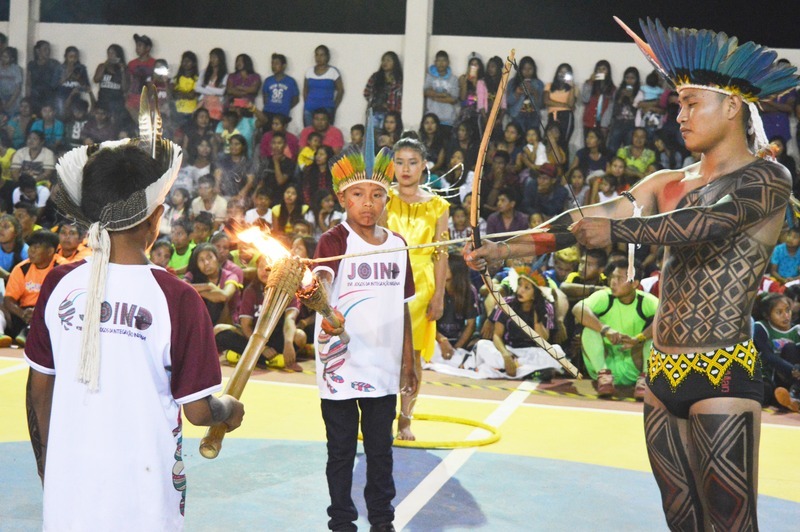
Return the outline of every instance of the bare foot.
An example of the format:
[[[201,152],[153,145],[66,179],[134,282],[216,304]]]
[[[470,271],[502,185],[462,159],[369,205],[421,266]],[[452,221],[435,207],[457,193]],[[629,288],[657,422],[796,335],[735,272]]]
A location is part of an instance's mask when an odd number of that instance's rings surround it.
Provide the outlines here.
[[[503,358],[505,367],[506,374],[510,377],[515,377],[517,370],[517,365],[515,359],[511,355],[507,355],[503,354]]]
[[[401,413],[398,419],[398,429],[396,437],[398,440],[409,441],[415,441],[415,437],[410,429],[411,419]]]

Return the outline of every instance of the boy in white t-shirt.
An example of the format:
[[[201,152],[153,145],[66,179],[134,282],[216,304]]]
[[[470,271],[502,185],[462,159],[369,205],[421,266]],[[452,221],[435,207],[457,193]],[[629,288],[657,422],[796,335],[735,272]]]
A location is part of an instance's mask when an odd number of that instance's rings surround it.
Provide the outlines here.
[[[331,500],[328,525],[331,530],[354,530],[358,514],[351,497],[352,475],[356,453],[359,418],[367,462],[367,482],[365,493],[368,518],[373,530],[393,530],[395,485],[392,474],[392,424],[396,415],[397,393],[408,394],[414,393],[417,387],[409,313],[407,303],[414,295],[414,284],[408,252],[404,250],[377,255],[325,262],[313,271],[318,279],[329,287],[330,303],[337,311],[348,316],[347,329],[351,341],[345,344],[340,338],[343,328],[334,329],[328,321],[318,316],[315,330],[317,371],[322,413],[326,428],[328,456],[326,472]],[[388,187],[394,172],[389,149],[384,149],[375,158],[374,167],[358,152],[347,154],[332,165],[333,185],[341,205],[347,210],[347,220],[323,234],[316,251],[316,259],[344,254],[406,247],[404,238],[376,224],[386,207]]]
[[[180,147],[160,140],[157,160],[138,148],[136,140],[105,143],[90,156],[85,145],[65,155],[58,166],[59,184],[52,196],[63,212],[88,228],[92,256],[52,270],[44,281],[33,315],[24,355],[31,368],[27,388],[27,410],[31,441],[44,485],[43,528],[65,530],[182,530],[186,488],[182,456],[182,411],[195,426],[225,423],[230,431],[241,425],[243,405],[231,396],[213,397],[221,387],[221,376],[211,322],[200,296],[186,283],[148,261],[146,252],[158,237],[164,199],[180,165]]]

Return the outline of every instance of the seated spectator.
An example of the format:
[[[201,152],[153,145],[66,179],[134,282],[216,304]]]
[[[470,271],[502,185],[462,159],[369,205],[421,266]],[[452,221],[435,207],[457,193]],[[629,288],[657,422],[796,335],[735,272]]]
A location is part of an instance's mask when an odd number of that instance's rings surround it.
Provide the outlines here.
[[[292,234],[287,236],[294,238],[304,238],[308,237],[313,239],[314,224],[313,224],[304,218],[296,221],[292,225]],[[308,211],[305,213],[308,214]]]
[[[596,181],[597,187],[595,191],[596,193],[589,198],[589,204],[604,203],[619,197],[619,193],[617,191],[619,187],[619,184],[616,178],[611,174],[605,174],[598,177]]]
[[[279,204],[272,207],[272,229],[273,233],[288,235],[293,234],[293,224],[304,219],[305,216],[309,209],[309,206],[303,202],[296,185],[290,183],[284,190],[282,201]]]
[[[534,179],[527,180],[523,186],[523,198],[520,210],[528,214],[535,212],[539,212],[547,219],[562,213],[565,203],[569,197],[569,193],[565,187],[558,183],[558,175],[556,167],[548,162],[540,167],[539,171],[533,174]]]
[[[647,131],[643,128],[638,127],[633,130],[631,145],[621,147],[617,152],[617,156],[623,159],[626,165],[626,172],[633,175],[638,179],[644,177],[648,167],[656,161],[655,152],[646,147],[647,137]]]
[[[285,142],[286,146],[285,151],[285,156],[293,161],[297,161],[300,150],[298,138],[293,134],[287,131],[287,126],[291,118],[280,114],[276,114],[270,119],[271,129],[262,135],[259,147],[259,154],[262,159],[271,156],[272,152],[272,141],[273,135],[279,132],[284,134]],[[319,138],[321,143],[321,135]]]
[[[564,208],[566,210],[587,205],[589,202],[590,187],[586,184],[586,179],[584,174],[580,167],[573,167],[567,172],[568,196]]]
[[[215,179],[209,175],[199,177],[197,186],[198,197],[194,198],[191,205],[191,210],[192,216],[196,216],[203,212],[207,212],[211,214],[212,219],[218,223],[223,223],[226,217],[227,205],[226,199],[218,194],[215,188]]]
[[[446,139],[444,134],[440,128],[439,118],[433,113],[428,113],[423,116],[418,132],[420,140],[426,146],[426,159],[431,164],[430,171],[436,173],[444,170],[445,158],[445,151]]]
[[[431,363],[444,363],[463,368],[464,361],[471,355],[470,351],[477,339],[476,332],[476,325],[479,314],[479,297],[477,292],[470,282],[470,275],[463,258],[460,254],[455,253],[448,256],[448,265],[445,281],[445,296],[442,316],[437,321],[436,342]]]
[[[192,145],[192,150],[184,160],[177,177],[172,186],[173,191],[179,188],[186,190],[192,197],[196,196],[200,177],[208,175],[213,175],[214,167],[212,159],[212,148],[211,144],[208,140],[203,138],[196,145]]]
[[[5,289],[4,306],[10,317],[10,321],[6,324],[5,335],[10,337],[19,345],[24,347],[28,329],[43,281],[48,273],[57,265],[61,264],[61,259],[55,255],[59,240],[57,235],[49,231],[41,230],[34,233],[27,239],[29,258],[16,265],[11,272]],[[11,343],[5,339],[6,346]]]
[[[218,146],[218,140],[215,131],[215,127],[211,122],[209,111],[203,107],[199,107],[195,111],[189,124],[185,127],[182,147],[185,153],[190,154],[195,153],[196,148],[202,140],[206,140],[212,148],[211,159],[215,160],[217,156]]]
[[[250,245],[240,241],[237,249],[230,251],[230,259],[233,263],[241,268],[244,274],[245,284],[248,284],[256,278],[258,261],[261,256],[257,249]]]
[[[243,136],[237,134],[230,137],[230,154],[220,154],[214,172],[214,179],[220,195],[227,199],[235,197],[243,200],[249,196],[255,184],[256,164],[248,157],[247,142]],[[193,204],[193,212],[197,212]]]
[[[175,271],[169,265],[173,252],[172,244],[168,240],[160,239],[155,242],[150,250],[149,258],[152,263],[165,269],[170,273],[175,274]]]
[[[253,197],[254,203],[254,207],[246,212],[244,220],[246,225],[252,225],[260,220],[270,228],[272,224],[272,214],[271,207],[272,203],[270,190],[265,185],[260,185],[256,190]]]
[[[17,187],[12,191],[12,203],[15,205],[21,201],[29,202],[35,205],[40,209],[44,207],[50,196],[50,192],[48,188],[42,185],[37,185],[36,180],[33,176],[25,174],[20,176]]]
[[[778,404],[794,412],[800,411],[800,350],[798,346],[800,341],[800,326],[792,324],[792,300],[783,294],[770,293],[760,296],[757,305],[760,319],[756,322],[754,330],[754,341],[762,361],[762,375],[764,383],[764,404]]]
[[[585,251],[581,257],[577,271],[569,273],[559,288],[568,298],[572,302],[582,299],[597,291],[606,290],[608,286],[606,276],[604,272],[607,264],[608,254],[602,249],[590,249]]]
[[[302,171],[308,166],[313,165],[314,161],[314,157],[317,151],[322,145],[322,135],[316,132],[311,132],[306,141],[307,143],[300,151],[297,158],[298,168]]]
[[[772,144],[777,151],[775,155],[776,161],[786,167],[791,176],[793,185],[793,192],[797,198],[800,191],[800,179],[798,181],[797,168],[795,159],[787,153],[786,146],[786,142],[784,138],[780,136],[775,136],[770,139],[770,144]]]
[[[790,227],[786,233],[785,242],[777,245],[774,249],[770,261],[770,274],[779,282],[783,284],[800,278],[800,255],[797,250],[800,245],[800,228],[796,227]]]
[[[18,219],[9,214],[2,214],[0,217],[0,278],[6,280],[15,266],[28,258],[28,245],[24,240],[22,236],[22,229]]]
[[[464,154],[464,164],[469,168],[473,168],[477,159],[479,144],[475,141],[474,134],[469,123],[461,123],[455,129],[455,136],[450,139],[445,147],[445,161],[449,160],[453,153],[457,150],[461,150]],[[492,161],[493,157],[487,157],[486,161]]]
[[[192,231],[190,235],[191,240],[197,245],[209,242],[211,236],[217,226],[221,225],[214,222],[210,213],[206,212],[201,212],[195,216],[192,226]],[[226,206],[226,215],[227,213],[227,204]]]
[[[531,172],[537,171],[544,164],[548,162],[545,144],[541,140],[539,134],[538,129],[532,128],[527,130],[525,139],[527,144],[517,153],[514,171],[520,174],[521,179],[531,176]]]
[[[192,232],[193,224],[186,220],[179,220],[172,223],[171,227],[170,238],[172,245],[172,251],[170,259],[167,266],[179,277],[183,278],[187,270],[192,253],[196,245],[191,239],[190,235]]]
[[[519,172],[516,166],[518,157],[522,152],[524,148],[527,135],[523,138],[523,134],[527,134],[516,123],[510,122],[505,128],[503,132],[503,139],[506,145],[506,149],[510,155],[510,163],[515,174]]]
[[[551,286],[559,287],[565,281],[569,274],[576,271],[580,260],[580,254],[576,246],[560,249],[553,256],[553,261],[554,267],[545,271],[544,276],[551,282],[547,283]]]
[[[238,316],[239,304],[242,286],[232,271],[222,269],[217,250],[213,244],[204,242],[197,245],[191,256],[184,279],[191,284],[203,299],[214,326],[220,323],[233,323]]]
[[[183,188],[175,188],[173,185],[169,198],[164,204],[164,212],[162,216],[159,231],[161,236],[167,238],[171,233],[172,224],[180,220],[188,220],[191,218],[190,201],[190,196],[188,191]]]
[[[350,142],[342,150],[353,149],[363,151],[364,141],[365,129],[364,125],[360,124],[354,124],[350,129]]]
[[[232,325],[219,325],[215,327],[215,334],[217,349],[231,365],[235,365],[244,351],[252,334],[261,311],[265,292],[264,286],[269,277],[270,271],[267,259],[262,258],[258,261],[257,276],[243,291],[237,322]],[[297,371],[301,371],[293,357],[295,349],[287,349],[284,340],[284,326],[277,326],[268,340],[264,351],[260,354],[258,366],[265,367],[268,361],[277,361],[276,357],[282,353],[282,363],[285,367]],[[284,325],[287,316],[298,311],[299,304],[296,300],[284,311]],[[299,330],[295,327],[295,338],[304,342],[306,340],[299,337]]]
[[[295,233],[292,243],[291,252],[292,255],[300,258],[309,259],[314,258],[314,256],[317,244],[317,240],[310,236],[305,236]]]
[[[16,149],[12,148],[10,137],[5,129],[0,129],[0,174],[2,178],[3,186],[11,185],[12,176],[11,171],[11,166],[14,154],[16,153]]]
[[[642,272],[640,263],[635,265],[635,280],[627,282],[628,261],[613,261],[606,267],[606,275],[609,280],[610,289],[596,292],[575,305],[572,312],[577,324],[584,326],[581,339],[586,369],[589,376],[597,382],[597,392],[599,397],[610,397],[616,393],[615,385],[634,386],[634,399],[643,400],[645,390],[646,356],[652,343],[652,321],[658,305],[658,299],[654,296],[638,290]]]
[[[460,205],[451,208],[451,215],[448,223],[449,237],[451,239],[471,237],[472,231],[468,223],[468,213],[464,207]]]
[[[220,231],[211,237],[210,243],[214,245],[217,250],[218,256],[222,269],[229,271],[234,274],[235,277],[241,285],[244,281],[243,269],[231,261],[230,250],[231,252],[231,242],[230,238],[225,231]]]
[[[47,103],[42,106],[41,110],[42,118],[33,122],[31,127],[31,131],[43,132],[45,146],[51,150],[57,150],[64,141],[64,124],[56,118],[55,106],[51,103]]]
[[[683,155],[674,140],[674,138],[667,130],[657,130],[654,134],[654,144],[656,155],[656,164],[660,164],[663,169],[679,169],[683,168]]]
[[[314,163],[306,167],[303,172],[301,181],[302,187],[302,199],[304,203],[309,204],[313,201],[314,194],[319,190],[323,190],[333,191],[332,175],[328,164],[334,155],[332,149],[326,146],[322,146],[316,150],[314,158]]]
[[[33,233],[42,229],[42,226],[37,223],[40,209],[35,204],[25,201],[20,201],[14,205],[14,215],[20,223],[22,230],[22,236],[26,241]]]
[[[543,370],[550,377],[560,366],[545,350],[541,348],[498,307],[494,309],[492,340],[479,340],[475,347],[475,369],[480,372],[490,368],[510,378],[521,378],[534,372]],[[546,298],[540,287],[544,286],[546,282],[539,273],[527,267],[518,267],[509,278],[510,287],[514,295],[506,299],[511,309],[543,339],[547,342],[556,328],[556,321],[554,303]]]
[[[584,147],[578,150],[569,169],[580,168],[585,176],[602,173],[605,173],[608,165],[611,160],[611,156],[607,151],[604,145],[602,131],[598,128],[592,128],[584,131]]]
[[[305,220],[312,224],[313,231],[312,234],[314,238],[318,240],[321,235],[340,223],[343,219],[343,213],[335,209],[336,205],[336,201],[335,197],[331,191],[327,189],[320,189],[315,192],[314,199],[309,210],[305,215]]]
[[[19,111],[17,115],[9,118],[5,129],[6,129],[11,139],[11,144],[15,149],[19,149],[25,146],[28,133],[32,124],[37,118],[33,113],[29,98],[22,98],[19,104]]]
[[[486,225],[488,234],[505,232],[523,230],[528,228],[528,218],[526,214],[516,210],[517,198],[516,192],[510,188],[505,188],[499,193],[496,205],[496,211],[488,217]]]
[[[325,109],[317,109],[313,114],[313,119],[311,124],[302,130],[299,138],[299,144],[305,146],[308,144],[307,139],[312,132],[316,132],[322,135],[322,145],[330,147],[336,155],[343,149],[344,141],[342,131],[331,124],[330,113]]]
[[[271,67],[273,75],[267,78],[264,82],[262,91],[264,104],[263,113],[274,120],[275,116],[281,116],[288,121],[291,111],[297,104],[299,100],[299,90],[295,79],[285,74],[287,63],[285,55],[273,52],[271,60]],[[294,150],[292,158],[297,155],[295,138]],[[291,139],[287,143],[291,149],[293,145]]]
[[[471,213],[472,193],[468,192],[462,199],[462,204],[464,208],[467,213]],[[479,215],[478,228],[481,235],[486,234],[486,220]]]
[[[257,188],[263,186],[274,194],[272,198],[273,202],[277,202],[289,183],[294,181],[294,177],[296,170],[296,165],[290,158],[286,156],[286,137],[284,133],[280,132],[275,132],[272,138],[270,155],[262,158],[256,183]]]
[[[221,148],[221,152],[228,155],[230,152],[230,138],[234,135],[242,135],[242,133],[237,127],[239,120],[239,115],[233,110],[223,112],[222,118],[216,129],[217,143]]]
[[[56,255],[60,258],[62,263],[70,263],[82,260],[90,256],[92,251],[85,243],[86,231],[78,224],[65,219],[59,223],[58,233],[59,245],[56,251]]]
[[[500,191],[509,188],[519,187],[519,178],[510,165],[510,157],[509,152],[497,149],[491,159],[491,166],[488,172],[484,175],[484,179],[481,185],[481,197],[484,204],[481,209],[483,213],[495,211]]]
[[[68,115],[66,118],[64,143],[66,149],[71,149],[79,147],[84,144],[84,129],[89,119],[88,117],[89,103],[82,99],[76,99],[71,104],[68,110]]]
[[[117,139],[119,135],[119,129],[110,119],[108,110],[102,104],[97,104],[94,109],[92,118],[89,119],[83,128],[82,132],[84,144],[98,144],[103,142]]]
[[[55,175],[55,157],[52,151],[44,146],[44,134],[39,131],[31,131],[27,137],[26,147],[18,149],[12,158],[11,169],[11,173],[13,180],[18,181],[21,175],[29,175],[35,178],[37,183],[47,184],[51,183]]]
[[[546,125],[544,142],[546,147],[546,153],[548,158],[548,162],[556,168],[557,175],[561,176],[566,169],[568,161],[567,153],[560,143],[561,130],[557,122],[552,122]]]

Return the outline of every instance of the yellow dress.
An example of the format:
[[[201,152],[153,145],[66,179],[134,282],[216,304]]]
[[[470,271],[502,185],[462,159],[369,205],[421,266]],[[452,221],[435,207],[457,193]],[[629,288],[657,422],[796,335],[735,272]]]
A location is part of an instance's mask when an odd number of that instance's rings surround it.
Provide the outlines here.
[[[438,196],[433,196],[423,202],[407,203],[398,197],[396,191],[392,189],[389,194],[389,200],[387,206],[387,228],[403,236],[409,246],[430,243],[436,239],[436,227],[438,219],[449,210],[449,202]],[[435,289],[433,253],[436,248],[428,247],[409,251],[415,286],[415,297],[409,304],[409,308],[412,325],[414,349],[420,351],[421,356],[429,362],[433,354],[436,332],[436,322],[427,320],[427,308]]]

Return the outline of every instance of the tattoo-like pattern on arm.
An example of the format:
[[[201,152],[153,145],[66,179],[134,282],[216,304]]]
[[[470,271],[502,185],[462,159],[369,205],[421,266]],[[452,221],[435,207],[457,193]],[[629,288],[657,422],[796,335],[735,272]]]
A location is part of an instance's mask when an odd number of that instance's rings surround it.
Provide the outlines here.
[[[44,471],[46,447],[43,441],[39,425],[38,417],[34,408],[31,394],[32,390],[32,382],[30,374],[26,386],[26,401],[27,417],[30,439],[34,454],[40,479],[44,480]]]
[[[774,166],[750,166],[742,173],[740,185],[712,205],[687,207],[657,216],[611,220],[612,241],[616,243],[629,243],[679,246],[723,239],[759,223],[777,212],[785,210],[792,184],[780,174]],[[733,181],[722,181],[736,179],[733,174],[705,186],[712,195],[715,188],[728,188]],[[703,201],[703,190],[696,194],[698,200]]]

